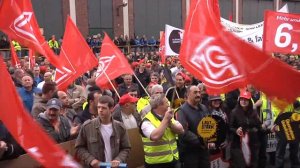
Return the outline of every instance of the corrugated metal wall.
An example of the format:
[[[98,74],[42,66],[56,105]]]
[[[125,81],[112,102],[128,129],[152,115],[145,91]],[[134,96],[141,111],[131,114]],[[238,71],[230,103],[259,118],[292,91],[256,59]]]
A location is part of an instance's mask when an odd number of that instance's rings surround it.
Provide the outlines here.
[[[284,4],[287,3],[289,8],[289,13],[296,13],[300,14],[300,2],[293,2],[283,1]]]
[[[231,0],[219,0],[219,4],[221,17],[223,17],[224,19],[231,20],[229,19],[233,17],[233,12],[232,14],[233,8],[233,1]]]
[[[47,39],[51,37],[51,35],[55,34],[57,39],[59,39],[62,34],[63,36],[65,23],[63,23],[62,8],[62,4],[61,0],[32,0],[32,4],[39,26],[44,29],[44,35]]]
[[[89,34],[97,34],[103,31],[105,31],[110,35],[114,34],[113,33],[113,21],[112,4],[112,0],[88,0],[88,8],[89,28]]]
[[[264,11],[268,9],[271,10],[273,10],[273,1],[267,0],[243,0],[243,13],[242,24],[254,24],[263,21],[264,17]]]
[[[140,37],[145,34],[148,38],[152,36],[159,37],[159,33],[160,31],[164,31],[166,23],[175,27],[182,28],[182,7],[181,0],[135,0],[134,3],[134,13],[135,35],[137,35]]]

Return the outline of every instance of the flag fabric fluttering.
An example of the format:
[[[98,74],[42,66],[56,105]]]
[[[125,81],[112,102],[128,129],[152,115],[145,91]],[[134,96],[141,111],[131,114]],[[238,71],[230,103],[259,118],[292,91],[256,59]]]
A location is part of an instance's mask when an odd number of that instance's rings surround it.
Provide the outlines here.
[[[239,39],[229,32],[224,31],[220,23],[220,17],[217,0],[197,0],[191,2],[191,9],[186,24],[184,37],[179,58],[182,64],[189,72],[202,81],[206,85],[208,93],[215,94],[225,93],[235,89],[244,87],[247,84],[253,84],[253,86],[262,91],[270,97],[278,97],[292,103],[300,94],[300,73],[290,67],[286,64],[275,58],[260,51],[256,48]]]
[[[6,0],[2,2],[0,8],[0,30],[9,36],[12,40],[16,40],[22,45],[32,49],[37,52],[45,56],[53,66],[63,69],[62,65],[59,60],[49,46],[47,42],[42,35],[38,24],[32,7],[31,0]]]
[[[98,61],[96,57],[91,50],[78,29],[71,19],[72,18],[68,17],[65,30],[63,42],[59,58],[64,67],[66,67],[70,72],[65,72],[61,69],[57,68],[56,71],[55,80],[57,84],[58,89],[63,90],[75,80],[86,72],[92,69],[98,65]]]
[[[25,108],[20,100],[20,99],[12,80],[7,70],[2,58],[0,58],[0,74],[1,78],[0,83],[0,97],[1,107],[0,116],[1,120],[14,138],[23,148],[29,155],[40,163],[45,167],[52,168],[50,167],[65,168],[76,168],[81,166],[77,163],[68,155],[61,149],[55,143],[45,132],[32,118],[29,113],[25,111]]]
[[[112,41],[106,33],[105,32],[104,40],[103,38],[101,49],[98,68],[96,76],[96,83],[99,87],[103,86],[107,86],[109,82],[109,80],[113,80],[118,77],[124,74],[132,74],[134,73],[128,61],[124,55],[120,50]]]
[[[161,63],[164,64],[166,60],[165,51],[165,32],[162,32],[161,39],[160,39],[159,54],[161,58]]]

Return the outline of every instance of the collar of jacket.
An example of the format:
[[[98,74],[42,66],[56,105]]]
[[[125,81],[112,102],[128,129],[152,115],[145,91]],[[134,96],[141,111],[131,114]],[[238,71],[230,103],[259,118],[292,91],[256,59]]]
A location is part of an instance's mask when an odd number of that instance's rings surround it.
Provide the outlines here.
[[[99,129],[101,126],[101,122],[99,117],[97,117],[96,119],[96,123],[95,121],[94,124],[95,129],[99,130],[100,133],[100,129]],[[112,116],[111,119],[112,123],[111,121],[113,130],[112,136],[114,136],[116,131],[116,121],[112,119]]]

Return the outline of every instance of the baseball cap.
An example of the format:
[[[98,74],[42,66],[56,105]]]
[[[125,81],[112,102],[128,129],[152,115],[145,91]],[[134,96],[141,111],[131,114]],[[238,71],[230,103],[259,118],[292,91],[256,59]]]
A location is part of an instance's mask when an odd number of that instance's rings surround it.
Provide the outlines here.
[[[128,94],[126,94],[122,96],[121,97],[119,100],[119,104],[121,105],[125,105],[127,103],[136,103],[138,100],[138,98],[133,97],[127,93]]]
[[[240,98],[251,99],[251,93],[247,91],[241,91],[240,96]]]
[[[62,104],[60,100],[56,98],[53,98],[49,100],[46,105],[47,109],[54,108],[60,110],[62,106]]]

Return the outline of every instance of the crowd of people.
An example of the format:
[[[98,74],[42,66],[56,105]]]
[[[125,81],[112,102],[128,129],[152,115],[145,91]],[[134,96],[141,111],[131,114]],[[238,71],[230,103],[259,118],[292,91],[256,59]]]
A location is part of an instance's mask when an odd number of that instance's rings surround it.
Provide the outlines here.
[[[147,40],[146,36],[129,40],[127,36],[121,36],[114,39],[114,43],[121,47],[128,44],[138,46],[131,50],[122,48],[134,71],[134,75],[125,74],[115,79],[116,89],[110,88],[101,88],[96,85],[96,68],[86,73],[75,81],[65,90],[58,90],[54,79],[55,69],[44,57],[37,57],[35,66],[31,67],[28,56],[20,57],[20,68],[15,68],[7,58],[5,62],[24,106],[33,119],[44,129],[46,133],[58,143],[76,139],[75,150],[82,163],[86,167],[99,167],[100,162],[112,162],[112,167],[116,167],[121,163],[126,163],[131,147],[127,132],[128,129],[139,129],[144,148],[145,168],[185,168],[210,167],[210,159],[212,155],[221,154],[223,160],[229,163],[232,168],[256,167],[260,168],[270,164],[279,167],[284,167],[284,157],[287,144],[289,144],[291,166],[300,167],[298,152],[299,142],[289,143],[277,137],[277,147],[275,151],[267,153],[267,136],[279,131],[274,122],[276,117],[286,112],[300,112],[300,101],[296,100],[284,110],[280,110],[265,94],[257,90],[249,84],[246,88],[242,88],[220,95],[208,95],[204,84],[195,78],[181,66],[178,57],[171,56],[166,58],[165,64],[161,64],[157,47],[158,41],[153,38]],[[221,142],[210,142],[205,138],[201,137],[198,132],[199,121],[208,116],[218,116],[224,124],[225,136]],[[0,123],[0,160],[15,158],[25,152],[12,137],[4,125]],[[96,35],[87,38],[87,42],[97,56],[100,50],[101,36]],[[274,55],[299,70],[299,56]],[[241,143],[242,137],[250,137],[248,142],[251,153],[250,162],[244,158]],[[58,49],[61,42],[56,44],[54,35],[51,40],[51,45]],[[273,117],[267,117],[270,113]]]

